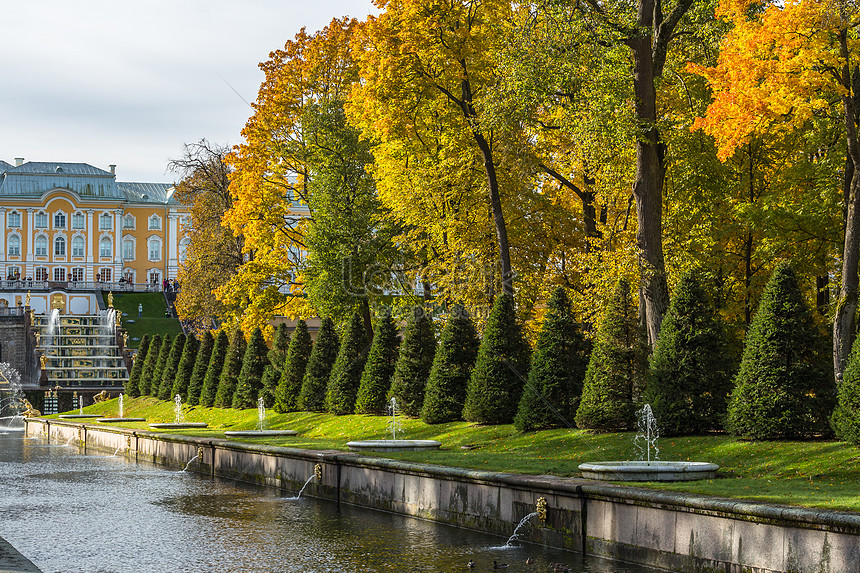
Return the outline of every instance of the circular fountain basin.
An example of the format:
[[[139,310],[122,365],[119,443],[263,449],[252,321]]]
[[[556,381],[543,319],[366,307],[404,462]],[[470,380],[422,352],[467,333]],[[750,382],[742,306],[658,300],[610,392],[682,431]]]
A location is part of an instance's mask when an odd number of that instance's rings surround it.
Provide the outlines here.
[[[293,430],[251,430],[247,431],[225,431],[225,437],[267,437],[290,436],[297,435],[298,432]]]
[[[671,461],[610,461],[595,463],[585,463],[578,465],[584,478],[608,481],[689,481],[705,479],[714,479],[719,468],[716,464],[701,462]]]
[[[86,419],[97,418],[101,417],[101,414],[62,414],[57,417],[63,419]]]
[[[119,417],[114,418],[100,418],[95,421],[101,423],[109,423],[132,422],[143,422],[147,420],[144,418],[135,418]]]
[[[187,422],[179,423],[176,422],[172,423],[150,423],[148,427],[155,429],[179,429],[200,428],[204,428],[208,427],[208,424],[204,422]]]
[[[347,447],[352,451],[386,451],[390,452],[397,451],[410,451],[439,449],[442,443],[434,440],[413,440],[395,439],[393,440],[371,440],[351,441],[347,443]]]

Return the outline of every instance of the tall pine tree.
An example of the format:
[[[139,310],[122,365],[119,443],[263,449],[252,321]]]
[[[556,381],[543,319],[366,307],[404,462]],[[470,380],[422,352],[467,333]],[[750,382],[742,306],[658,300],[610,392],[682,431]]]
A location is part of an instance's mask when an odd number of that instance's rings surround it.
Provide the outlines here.
[[[193,334],[189,334],[186,338],[180,361],[176,373],[173,386],[171,391],[171,395],[180,395],[184,403],[188,403],[188,390],[199,346],[197,339]]]
[[[187,391],[187,401],[189,405],[198,405],[200,402],[200,397],[214,343],[214,338],[211,332],[207,330],[203,335],[196,355],[194,364]]]
[[[173,340],[168,333],[163,338],[157,361],[152,372],[152,378],[150,388],[150,395],[154,397],[159,397],[163,373],[169,358]]]
[[[262,388],[258,394],[264,399],[264,404],[266,408],[270,408],[274,406],[276,401],[276,393],[278,384],[281,377],[290,342],[289,329],[286,323],[282,322],[276,327],[272,348],[268,352],[268,365],[265,367],[262,379]]]
[[[367,361],[360,381],[355,411],[362,414],[386,414],[387,397],[398,354],[399,339],[397,329],[389,309],[378,317]]]
[[[421,412],[421,419],[428,424],[442,423],[461,419],[466,396],[468,382],[475,363],[480,342],[474,325],[470,317],[462,305],[455,305],[449,313],[447,322],[441,334],[439,345],[435,355],[426,388],[424,401]]]
[[[139,386],[139,396],[145,396],[150,395],[151,382],[157,361],[159,357],[162,343],[161,335],[157,334],[151,339],[147,353],[146,358],[143,365],[140,377]]]
[[[323,320],[311,353],[299,395],[298,404],[299,410],[321,412],[325,410],[326,392],[331,371],[338,354],[339,344],[338,336],[335,330],[333,321],[327,317]]]
[[[228,336],[224,330],[220,330],[215,338],[200,394],[199,403],[201,406],[208,407],[214,406],[221,374],[229,345]]]
[[[275,410],[280,413],[295,411],[298,407],[298,398],[312,349],[312,342],[305,321],[299,319],[291,339],[282,371],[275,394]]]
[[[258,327],[253,330],[244,355],[241,370],[238,377],[237,386],[233,395],[232,408],[238,409],[256,408],[259,394],[263,387],[262,380],[265,369],[269,364],[267,356],[269,350],[264,339],[261,329]]]
[[[327,386],[326,407],[329,412],[337,415],[350,414],[354,412],[357,393],[369,349],[369,343],[362,316],[357,309],[352,315],[348,324]]]
[[[781,263],[774,271],[762,294],[757,312],[749,328],[738,374],[735,378],[728,409],[727,428],[734,435],[758,440],[790,439],[808,437],[828,430],[827,422],[833,405],[832,398],[834,387],[830,365],[830,355],[824,338],[815,326],[811,312],[801,293],[795,273],[788,264]]]
[[[650,361],[650,373],[647,385],[646,399],[659,423],[661,434],[669,436],[700,433],[722,428],[731,386],[732,365],[720,320],[697,273],[687,273],[679,280],[661,328],[660,338]]]
[[[214,405],[219,408],[232,408],[233,398],[238,382],[238,377],[240,373],[244,358],[246,347],[246,342],[242,331],[238,327],[231,338],[220,377]]]
[[[172,391],[185,344],[186,337],[183,333],[179,333],[173,340],[167,360],[165,363],[159,388],[158,398],[161,400],[173,400]]]
[[[572,426],[582,392],[583,380],[588,362],[588,346],[571,309],[571,305],[564,287],[558,286],[550,298],[532,359],[527,383],[522,396],[514,422],[516,428],[523,431]]]
[[[530,351],[516,317],[513,298],[511,294],[502,294],[496,300],[488,319],[474,368],[469,381],[463,414],[466,420],[486,424],[503,424],[512,422],[517,410],[523,387],[528,374]]]
[[[396,400],[400,411],[407,416],[417,417],[421,412],[426,387],[436,350],[436,343],[432,323],[424,308],[416,306],[411,309],[404,329],[403,338],[391,383],[391,394]]]
[[[135,356],[131,373],[124,390],[125,395],[129,397],[136,397],[141,395],[140,388],[140,380],[150,342],[149,334],[144,334],[139,344],[138,351]]]
[[[645,359],[645,345],[631,297],[629,283],[624,279],[620,279],[608,303],[601,321],[586,372],[581,400],[576,415],[576,423],[579,428],[601,430],[623,430],[631,428],[635,421],[634,393],[643,388],[647,369]]]

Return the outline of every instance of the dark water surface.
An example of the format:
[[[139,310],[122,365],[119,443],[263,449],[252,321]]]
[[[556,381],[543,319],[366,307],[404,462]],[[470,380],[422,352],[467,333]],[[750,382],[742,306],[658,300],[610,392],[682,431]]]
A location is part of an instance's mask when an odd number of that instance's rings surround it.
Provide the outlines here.
[[[493,560],[509,564],[508,572],[548,572],[552,563],[564,563],[573,572],[604,573],[646,573],[653,570],[530,545],[507,549],[499,548],[507,540],[416,519],[306,498],[291,500],[272,490],[165,469],[103,454],[82,455],[78,449],[33,438],[0,435],[0,535],[47,573],[96,572],[299,572],[303,573],[404,572],[467,572],[470,558],[477,564],[473,572],[492,571]]]

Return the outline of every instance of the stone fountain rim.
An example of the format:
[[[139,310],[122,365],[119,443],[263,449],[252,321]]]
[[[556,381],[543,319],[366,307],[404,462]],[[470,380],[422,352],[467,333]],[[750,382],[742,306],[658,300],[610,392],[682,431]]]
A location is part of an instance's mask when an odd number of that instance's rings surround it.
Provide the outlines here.
[[[442,443],[434,440],[410,440],[400,439],[386,440],[367,440],[351,441],[346,444],[349,449],[353,451],[379,450],[390,451],[399,451],[418,450],[439,449]]]
[[[714,479],[720,466],[709,462],[673,461],[656,460],[652,461],[637,461],[627,460],[621,461],[587,462],[578,466],[584,478],[611,481],[689,481],[703,479]]]
[[[117,417],[113,418],[100,418],[95,421],[101,423],[109,423],[132,422],[142,422],[146,421],[146,418],[124,417]]]
[[[150,423],[149,427],[157,429],[172,429],[195,428],[204,428],[208,427],[208,424],[204,422],[187,422],[179,423],[173,422],[175,423]]]
[[[57,418],[64,419],[85,419],[98,418],[102,416],[101,414],[60,414]]]
[[[240,431],[224,431],[225,437],[263,437],[286,436],[291,436],[299,434],[294,430],[248,430]]]

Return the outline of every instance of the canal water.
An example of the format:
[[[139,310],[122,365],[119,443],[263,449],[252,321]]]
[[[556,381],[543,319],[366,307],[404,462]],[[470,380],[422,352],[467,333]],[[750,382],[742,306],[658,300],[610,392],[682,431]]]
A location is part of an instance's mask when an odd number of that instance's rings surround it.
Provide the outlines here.
[[[0,436],[0,535],[46,573],[96,572],[293,572],[300,573],[421,572],[492,571],[494,560],[510,572],[548,572],[558,562],[578,573],[648,573],[649,569],[531,545],[502,549],[506,539],[387,513],[350,507],[310,498],[291,499],[274,490],[180,472],[104,454],[82,454],[78,448],[14,435]],[[466,568],[470,559],[476,564],[473,569]]]

